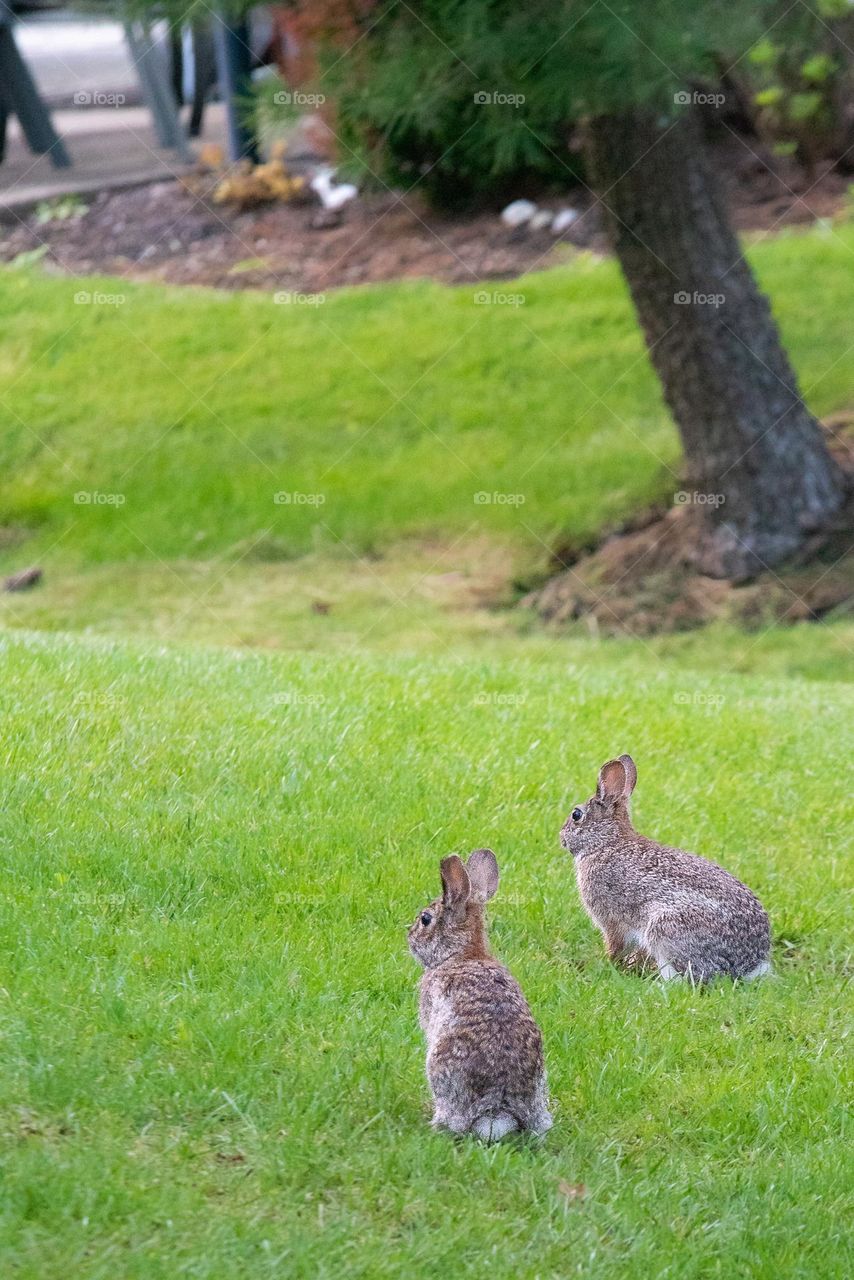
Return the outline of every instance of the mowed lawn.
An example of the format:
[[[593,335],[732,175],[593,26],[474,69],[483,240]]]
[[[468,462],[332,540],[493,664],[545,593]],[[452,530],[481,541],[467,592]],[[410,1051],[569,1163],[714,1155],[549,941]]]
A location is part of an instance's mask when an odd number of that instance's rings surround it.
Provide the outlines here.
[[[453,288],[422,281],[338,291],[312,303],[275,304],[272,294],[168,288],[119,280],[77,280],[23,268],[0,271],[0,578],[34,564],[45,572],[37,591],[0,595],[0,627],[77,632],[163,641],[347,653],[365,646],[399,652],[484,647],[494,639],[536,656],[540,627],[508,607],[554,566],[554,549],[596,540],[603,528],[683,489],[677,442],[616,265],[581,254],[560,267],[513,282]],[[836,224],[757,243],[748,252],[771,299],[811,408],[823,416],[852,407],[854,361],[848,318],[854,309],[854,225]],[[755,633],[647,638],[643,652],[694,666],[850,679],[854,623],[839,610],[821,627],[769,628],[757,617]]]
[[[2,1275],[149,1280],[161,1277],[628,1277],[850,1277],[853,1152],[844,1106],[851,1075],[850,770],[854,697],[844,684],[675,673],[646,656],[591,654],[574,664],[555,649],[539,657],[327,657],[162,649],[8,632],[1,638],[0,851],[3,878],[0,1037]],[[439,857],[485,844],[497,850],[503,882],[491,909],[493,944],[521,981],[544,1030],[556,1125],[542,1144],[512,1141],[492,1149],[432,1132],[416,1007],[417,968],[406,952],[404,928],[436,890]],[[634,817],[641,829],[721,859],[760,893],[774,923],[776,977],[760,985],[696,991],[614,972],[581,908],[556,832],[570,804],[589,795],[600,762],[626,749],[640,765]]]
[[[418,282],[331,294],[316,306],[112,281],[75,281],[23,270],[0,273],[3,435],[0,441],[0,574],[38,563],[46,578],[33,593],[3,596],[0,637],[0,920],[0,1276],[91,1280],[250,1277],[703,1278],[850,1277],[854,1171],[845,1107],[851,1084],[851,622],[622,640],[549,634],[509,603],[547,564],[550,552],[681,488],[677,445],[615,265],[581,258],[493,291],[522,303],[475,302],[475,291]],[[405,949],[405,928],[437,890],[439,858],[484,845],[497,850],[503,882],[490,911],[495,949],[519,977],[544,1030],[556,1125],[542,1144],[511,1140],[493,1149],[432,1132],[417,1007],[417,967]],[[664,986],[613,971],[581,906],[557,832],[570,806],[590,794],[601,761],[624,750],[639,762],[635,815],[640,829],[720,859],[759,892],[773,919],[776,977],[752,988]],[[781,238],[751,250],[814,411],[824,414],[851,406],[854,228],[839,226]]]
[[[643,339],[615,263],[581,256],[560,268],[496,286],[454,289],[421,280],[331,293],[319,304],[276,305],[271,294],[171,289],[114,279],[82,281],[18,269],[0,272],[2,435],[0,442],[0,572],[19,563],[21,554],[62,568],[231,555],[279,560],[311,551],[339,557],[382,552],[404,536],[464,539],[476,532],[508,542],[525,560],[543,564],[555,543],[594,537],[605,523],[626,517],[654,499],[669,502],[682,487],[677,439],[646,355]],[[820,415],[850,407],[854,372],[849,318],[854,307],[854,225],[791,235],[755,246],[750,256],[770,297],[811,407]]]

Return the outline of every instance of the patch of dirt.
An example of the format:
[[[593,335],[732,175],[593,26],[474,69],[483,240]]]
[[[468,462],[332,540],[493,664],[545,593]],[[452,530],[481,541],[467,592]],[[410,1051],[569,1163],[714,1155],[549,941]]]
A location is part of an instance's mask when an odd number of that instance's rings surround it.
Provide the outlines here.
[[[0,551],[2,551],[13,548],[24,543],[30,535],[30,530],[18,525],[0,525]]]
[[[562,549],[554,558],[560,570],[541,587],[529,593],[519,602],[553,625],[583,620],[596,633],[644,635],[690,630],[720,619],[757,630],[774,622],[791,623],[854,614],[854,437],[841,434],[851,428],[852,415],[837,414],[825,424],[832,450],[852,478],[852,492],[847,509],[839,516],[838,527],[814,545],[806,547],[799,561],[739,584],[698,574],[691,561],[691,549],[696,544],[701,513],[689,506],[653,511],[612,532],[593,550]]]
[[[430,278],[456,283],[509,278],[560,259],[560,241],[570,241],[569,234],[557,239],[546,232],[520,233],[506,229],[495,212],[465,219],[441,216],[410,197],[402,199],[390,194],[362,197],[347,206],[340,221],[318,227],[318,205],[272,204],[241,213],[211,202],[214,180],[198,178],[191,183],[165,182],[133,190],[99,195],[82,218],[38,226],[32,219],[14,229],[0,245],[0,259],[9,260],[47,244],[44,262],[70,274],[99,273],[235,290],[248,288],[316,294],[335,287],[406,278]],[[573,224],[571,243],[588,247],[601,238],[597,216],[590,212]]]
[[[38,585],[43,576],[43,570],[38,567],[31,567],[12,574],[3,581],[2,590],[6,592],[19,592],[29,590]]]
[[[272,203],[239,213],[211,200],[218,177],[201,173],[191,178],[98,195],[81,217],[43,224],[32,216],[12,225],[0,243],[0,261],[46,247],[45,264],[71,274],[99,273],[231,289],[257,288],[314,293],[345,285],[419,277],[458,283],[505,279],[558,263],[577,249],[607,252],[599,210],[593,196],[580,185],[540,202],[544,208],[573,207],[581,216],[557,238],[549,230],[507,229],[495,209],[470,216],[443,215],[427,208],[415,193],[367,195],[347,205],[340,218],[318,218],[318,205]],[[838,215],[845,209],[848,179],[828,166],[812,181],[790,161],[764,158],[755,146],[730,138],[713,150],[737,229],[769,231]]]

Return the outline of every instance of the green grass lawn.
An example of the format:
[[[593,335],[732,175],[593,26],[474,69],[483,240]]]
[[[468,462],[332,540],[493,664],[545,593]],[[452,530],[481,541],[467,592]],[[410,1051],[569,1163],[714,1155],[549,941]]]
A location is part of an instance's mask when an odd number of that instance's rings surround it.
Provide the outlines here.
[[[55,1280],[304,1277],[686,1278],[847,1279],[854,1269],[850,1232],[854,1162],[844,1103],[851,1080],[851,788],[854,622],[622,639],[547,631],[511,604],[559,541],[580,539],[679,487],[677,446],[614,265],[581,259],[510,286],[524,306],[475,305],[472,291],[419,283],[331,294],[320,307],[275,306],[270,298],[56,278],[25,270],[0,272],[2,431],[0,435],[0,574],[39,563],[45,583],[26,595],[0,595],[0,929],[0,1275]],[[556,1124],[542,1144],[513,1140],[492,1149],[432,1132],[407,924],[437,889],[440,857],[487,844],[498,852],[503,882],[491,910],[493,944],[521,981],[544,1031]],[[602,760],[626,750],[639,762],[638,827],[721,860],[762,896],[774,926],[776,977],[751,988],[666,986],[613,971],[581,906],[557,832],[570,806],[589,795]],[[813,408],[822,414],[851,404],[854,228],[818,229],[753,250]],[[73,302],[80,287],[125,298],[119,306]],[[76,493],[118,495],[123,501],[75,503]],[[277,492],[317,499],[275,503]]]
[[[321,306],[275,305],[271,297],[53,277],[31,270],[0,271],[0,306],[5,322],[0,345],[0,575],[36,562],[45,569],[45,583],[29,596],[0,596],[0,626],[154,636],[169,642],[344,650],[365,646],[410,651],[510,638],[515,650],[526,620],[483,607],[508,604],[543,571],[555,545],[583,538],[681,487],[677,445],[616,266],[581,255],[567,266],[494,288],[493,294],[524,297],[522,306],[475,304],[476,290],[418,282],[330,293]],[[854,307],[854,226],[783,236],[750,250],[771,297],[812,408],[822,415],[851,404],[854,366],[847,318]],[[712,664],[825,678],[851,677],[854,623],[840,620],[822,628],[718,633],[711,645],[686,636],[648,644],[649,650],[689,667]],[[74,303],[84,284],[86,297],[122,297],[123,303]],[[74,502],[80,493],[121,500]]]
[[[607,520],[627,515],[652,498],[679,490],[677,443],[616,265],[581,257],[572,265],[495,287],[500,296],[523,296],[523,306],[475,304],[476,290],[420,282],[336,292],[321,305],[275,305],[270,295],[171,289],[106,280],[85,281],[87,296],[124,297],[122,305],[73,303],[82,282],[22,270],[0,272],[0,304],[4,320],[0,359],[5,415],[0,457],[0,507],[4,523],[30,535],[33,556],[53,548],[72,564],[183,557],[243,550],[263,532],[267,540],[257,553],[279,558],[321,548],[333,554],[381,550],[404,535],[466,536],[473,527],[543,557],[540,540],[590,536]],[[827,233],[818,230],[756,246],[753,261],[771,297],[812,407],[820,414],[849,405],[854,369],[848,318],[854,305],[854,226]],[[122,496],[123,505],[74,504],[80,493]],[[475,503],[478,494],[520,496],[522,503]],[[274,503],[281,493],[318,497],[322,502]]]
[[[531,658],[326,658],[134,646],[6,632],[2,644],[2,978],[0,984],[3,1275],[51,1277],[396,1276],[845,1277],[851,1274],[852,1147],[843,1105],[850,1074],[851,908],[845,893],[854,698],[844,686],[667,672],[640,655]],[[439,856],[485,844],[497,849],[504,879],[491,911],[494,946],[520,979],[543,1027],[557,1124],[541,1146],[511,1141],[496,1150],[432,1133],[416,1008],[417,968],[406,952],[404,927],[436,889]],[[577,899],[571,864],[557,846],[557,829],[572,802],[589,794],[599,762],[622,749],[639,761],[638,827],[722,859],[760,893],[774,922],[776,978],[746,989],[724,985],[703,993],[613,972]],[[583,1197],[568,1200],[560,1184],[584,1185]]]

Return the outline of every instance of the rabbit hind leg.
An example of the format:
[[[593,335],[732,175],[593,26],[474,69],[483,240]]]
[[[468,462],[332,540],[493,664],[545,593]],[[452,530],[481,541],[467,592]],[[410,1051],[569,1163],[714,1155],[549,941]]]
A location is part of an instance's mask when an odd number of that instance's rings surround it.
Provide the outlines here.
[[[534,1134],[540,1136],[549,1131],[553,1124],[553,1119],[548,1107],[548,1097],[545,1076],[541,1075],[536,1084],[532,1098],[523,1105],[522,1109],[513,1108],[521,1118],[521,1127]]]
[[[529,1119],[528,1128],[531,1132],[539,1136],[548,1132],[553,1127],[553,1119],[545,1104],[541,1108],[537,1108],[531,1115]]]
[[[431,1122],[432,1128],[446,1129],[455,1134],[463,1134],[469,1131],[471,1124],[469,1116],[456,1110],[445,1103],[436,1102]]]
[[[696,936],[697,920],[691,915],[684,915],[680,911],[664,910],[647,926],[641,945],[651,956],[658,968],[660,978],[664,981],[682,978],[694,983],[704,983],[721,970],[714,957],[706,953],[701,939]]]

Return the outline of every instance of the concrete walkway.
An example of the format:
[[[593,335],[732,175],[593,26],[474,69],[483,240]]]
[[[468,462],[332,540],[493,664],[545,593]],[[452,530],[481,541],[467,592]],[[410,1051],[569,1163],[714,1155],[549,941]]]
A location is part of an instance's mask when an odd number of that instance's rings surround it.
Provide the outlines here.
[[[119,23],[58,13],[28,17],[14,26],[15,40],[50,111],[53,123],[71,157],[71,168],[55,170],[48,156],[34,156],[26,146],[15,118],[9,121],[6,157],[0,168],[0,216],[12,221],[39,202],[71,194],[84,194],[169,178],[186,170],[176,154],[158,147],[149,112],[141,104],[140,85]],[[205,110],[203,138],[190,144],[195,153],[203,143],[225,143],[222,105],[213,103]]]
[[[42,201],[68,194],[86,194],[107,189],[137,185],[170,177],[188,170],[176,154],[158,147],[149,112],[143,106],[69,108],[52,112],[54,127],[64,141],[72,161],[70,169],[54,169],[48,156],[34,156],[27,148],[15,119],[9,125],[6,158],[0,168],[0,217],[15,218]],[[214,102],[205,110],[203,138],[190,144],[194,150],[207,143],[225,144],[225,132],[222,105]]]

